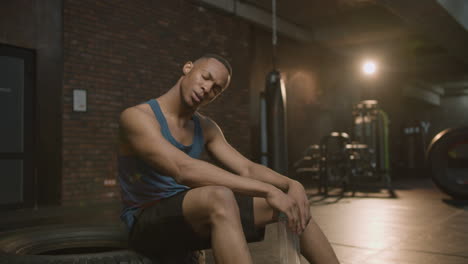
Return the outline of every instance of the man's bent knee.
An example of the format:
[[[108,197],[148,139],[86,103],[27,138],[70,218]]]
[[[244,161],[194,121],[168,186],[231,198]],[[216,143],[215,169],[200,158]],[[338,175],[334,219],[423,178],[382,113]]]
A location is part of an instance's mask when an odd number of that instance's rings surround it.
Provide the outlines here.
[[[231,218],[239,215],[239,209],[233,192],[228,188],[221,186],[213,186],[207,191],[211,210],[211,216],[212,220]]]
[[[215,221],[219,221],[228,218],[232,218],[238,210],[233,192],[228,188],[221,186],[203,186],[205,187],[200,187],[189,190],[186,195],[183,202],[183,213],[186,220],[199,235],[206,236],[210,234],[210,230]]]

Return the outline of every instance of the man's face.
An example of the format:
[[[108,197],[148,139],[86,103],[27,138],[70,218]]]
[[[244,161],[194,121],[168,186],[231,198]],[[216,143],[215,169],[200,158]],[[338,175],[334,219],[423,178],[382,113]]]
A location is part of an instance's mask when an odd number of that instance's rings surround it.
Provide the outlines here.
[[[196,108],[207,104],[214,100],[219,94],[227,88],[230,80],[229,72],[223,64],[217,60],[212,58],[202,58],[193,63],[189,62],[184,65],[183,69],[184,73],[184,77],[181,84],[181,95],[186,104]]]

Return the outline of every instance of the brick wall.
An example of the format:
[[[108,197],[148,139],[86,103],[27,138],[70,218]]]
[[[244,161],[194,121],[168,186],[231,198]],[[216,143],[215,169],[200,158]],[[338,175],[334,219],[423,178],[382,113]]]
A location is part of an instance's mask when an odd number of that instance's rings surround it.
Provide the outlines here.
[[[119,199],[119,191],[116,181],[116,146],[118,131],[118,116],[123,109],[160,95],[173,85],[180,75],[183,63],[207,52],[219,53],[230,59],[233,65],[234,74],[230,89],[211,105],[201,111],[212,117],[223,129],[228,140],[245,155],[251,156],[249,128],[249,100],[248,93],[251,38],[251,29],[247,22],[221,12],[198,6],[197,2],[188,0],[168,1],[143,0],[125,1],[64,0],[64,69],[63,92],[63,158],[62,203],[66,205],[105,202]],[[72,89],[87,89],[88,112],[72,112]]]

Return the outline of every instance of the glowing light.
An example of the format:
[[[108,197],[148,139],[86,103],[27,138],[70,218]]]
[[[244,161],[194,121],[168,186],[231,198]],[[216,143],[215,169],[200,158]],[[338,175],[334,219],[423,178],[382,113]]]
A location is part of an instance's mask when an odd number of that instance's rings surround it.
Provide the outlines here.
[[[371,61],[365,61],[362,67],[363,72],[367,75],[372,75],[376,72],[377,68],[377,66],[375,62]]]

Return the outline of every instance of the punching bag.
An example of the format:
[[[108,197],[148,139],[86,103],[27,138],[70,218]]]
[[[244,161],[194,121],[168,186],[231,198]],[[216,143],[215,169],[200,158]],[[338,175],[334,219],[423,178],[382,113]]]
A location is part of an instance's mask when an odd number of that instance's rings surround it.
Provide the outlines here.
[[[286,93],[284,83],[281,78],[281,73],[275,70],[267,74],[265,94],[266,104],[267,127],[268,157],[268,167],[283,175],[287,175],[288,173],[287,135],[286,103]]]

